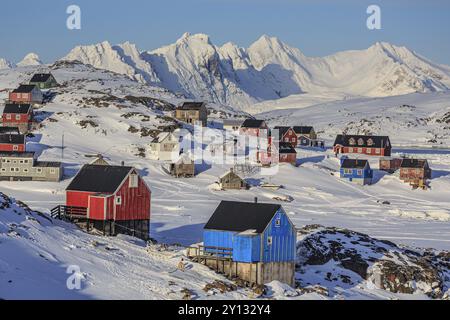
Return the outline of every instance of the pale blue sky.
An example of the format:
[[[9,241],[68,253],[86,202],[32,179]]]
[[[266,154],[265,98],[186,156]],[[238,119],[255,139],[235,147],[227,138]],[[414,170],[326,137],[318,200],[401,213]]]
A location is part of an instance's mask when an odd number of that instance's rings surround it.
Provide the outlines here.
[[[370,0],[216,0],[129,0],[125,1],[107,0],[2,0],[0,15],[0,57],[17,62],[30,52],[37,52],[46,63],[61,57],[78,44],[90,44],[107,40],[114,44],[129,41],[136,43],[141,50],[148,50],[172,43],[185,32],[210,34],[213,43],[220,44],[231,41],[245,47],[264,34],[276,36],[288,44],[298,47],[308,56],[323,56],[342,50],[367,48],[378,40],[406,46],[439,63],[450,64],[450,0],[388,0],[384,1]],[[78,4],[82,10],[82,31],[70,31],[66,29],[66,7],[71,4]],[[378,4],[382,10],[382,30],[372,32],[366,28],[366,8],[371,4]]]

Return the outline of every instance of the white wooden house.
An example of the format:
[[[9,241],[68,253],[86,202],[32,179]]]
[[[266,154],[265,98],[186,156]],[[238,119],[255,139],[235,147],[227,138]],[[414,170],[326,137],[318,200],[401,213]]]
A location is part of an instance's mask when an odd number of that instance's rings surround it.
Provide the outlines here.
[[[180,139],[179,135],[175,133],[169,132],[164,132],[166,133],[161,133],[151,142],[150,146],[149,155],[151,159],[162,161],[172,161],[178,159],[181,152]]]

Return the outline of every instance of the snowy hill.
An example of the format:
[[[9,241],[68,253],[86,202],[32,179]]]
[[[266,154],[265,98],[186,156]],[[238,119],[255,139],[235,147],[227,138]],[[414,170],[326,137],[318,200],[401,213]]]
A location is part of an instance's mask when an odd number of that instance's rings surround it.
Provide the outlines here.
[[[253,201],[256,196],[262,202],[281,203],[298,229],[311,224],[347,228],[377,238],[416,248],[450,249],[450,207],[448,196],[450,185],[450,151],[426,149],[394,149],[395,155],[402,153],[428,159],[434,172],[429,191],[413,190],[396,176],[378,171],[378,157],[369,160],[376,172],[373,186],[358,186],[338,178],[339,162],[330,151],[298,149],[299,167],[281,165],[276,176],[265,176],[258,172],[244,174],[252,189],[244,191],[217,191],[213,186],[219,177],[231,167],[226,164],[198,165],[198,176],[192,179],[176,179],[166,173],[161,162],[149,159],[147,152],[153,135],[176,126],[171,113],[175,105],[184,99],[159,86],[150,86],[127,75],[100,69],[78,62],[59,61],[46,67],[54,74],[60,86],[54,90],[56,97],[37,111],[36,116],[39,126],[28,140],[27,149],[37,152],[40,160],[63,161],[65,176],[63,182],[1,182],[0,191],[29,205],[33,212],[27,211],[16,201],[4,200],[11,205],[0,210],[0,298],[28,297],[55,298],[168,298],[182,298],[184,287],[193,290],[199,298],[216,298],[243,299],[252,297],[252,293],[241,289],[230,293],[211,295],[203,290],[204,285],[221,277],[196,264],[185,274],[166,274],[174,269],[183,253],[177,247],[161,254],[156,247],[153,255],[148,255],[142,243],[126,237],[104,238],[84,234],[70,225],[56,221],[51,222],[35,211],[46,212],[65,201],[65,189],[81,166],[92,161],[92,154],[102,153],[109,162],[116,164],[125,163],[136,167],[152,190],[151,236],[162,243],[190,245],[201,241],[202,228],[221,200]],[[279,110],[261,115],[267,118],[270,126],[281,123],[298,124],[314,124],[325,138],[331,139],[334,133],[344,129],[377,131],[381,128],[390,134],[394,144],[418,144],[418,138],[429,139],[428,130],[444,136],[437,141],[446,143],[448,93],[437,92],[385,98],[366,98],[330,103],[304,109]],[[370,287],[368,280],[342,270],[342,275],[349,276],[353,284],[325,280],[330,265],[314,267],[301,265],[323,273],[298,275],[300,281],[327,286],[331,298],[409,298]],[[6,91],[30,79],[43,66],[28,66],[1,70],[0,75],[0,100],[7,97]],[[68,292],[65,286],[66,266],[79,264],[85,285],[82,291]],[[210,104],[211,118],[230,117],[243,114],[231,108]],[[293,290],[273,282],[267,298],[282,298]],[[249,61],[236,59],[242,50],[226,44],[230,59],[245,65]],[[314,290],[308,293],[299,289],[292,293],[300,298],[320,298]],[[279,184],[285,187],[275,191],[262,188],[263,183]],[[134,57],[132,48],[125,48],[129,57]],[[65,148],[62,155],[61,142],[63,133]],[[207,39],[202,38],[195,40],[203,44]],[[428,298],[422,292],[416,298]],[[36,288],[49,288],[44,293]]]
[[[38,55],[34,53],[29,53],[29,54],[25,56],[23,60],[16,65],[20,67],[33,66],[37,66],[42,65],[42,63]]]
[[[138,80],[157,85],[187,97],[225,104],[243,108],[257,102],[277,99],[301,93],[316,94],[333,94],[337,95],[379,97],[399,95],[417,92],[430,92],[447,90],[450,86],[450,67],[435,64],[407,48],[395,46],[387,43],[377,43],[366,50],[341,52],[324,58],[313,58],[305,56],[299,49],[292,47],[273,37],[263,36],[247,49],[239,48],[231,42],[219,47],[214,45],[208,35],[200,34],[191,35],[186,33],[176,43],[151,51],[139,52],[135,46],[129,43],[113,46],[106,42],[97,45],[78,47],[72,50],[64,59],[69,60],[76,60],[104,69],[127,75]]]

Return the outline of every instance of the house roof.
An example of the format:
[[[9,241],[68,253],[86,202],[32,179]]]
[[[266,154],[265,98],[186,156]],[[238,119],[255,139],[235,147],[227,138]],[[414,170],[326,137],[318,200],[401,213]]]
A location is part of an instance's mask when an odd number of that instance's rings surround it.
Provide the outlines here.
[[[284,126],[277,126],[273,128],[275,129],[271,131],[273,132],[271,133],[278,132],[278,138],[282,138],[291,128],[292,127]]]
[[[32,108],[31,104],[6,104],[3,111],[4,114],[25,114],[29,113],[30,109]]]
[[[19,128],[15,127],[0,127],[0,134],[20,134]]]
[[[5,152],[0,152],[0,157],[23,158],[34,158],[35,153],[33,152],[7,152],[3,151]]]
[[[341,168],[348,169],[363,169],[369,164],[367,160],[353,159],[345,159],[342,161]]]
[[[243,122],[242,127],[249,128],[261,128],[265,123],[265,121],[263,120],[251,119],[247,119]]]
[[[37,87],[34,85],[20,85],[17,89],[13,90],[13,93],[30,93]]]
[[[414,159],[406,158],[404,159],[403,159],[401,164],[401,168],[424,168],[428,165],[428,161],[424,159]]]
[[[257,235],[263,233],[266,228],[282,205],[276,204],[253,203],[226,201],[222,201],[204,228],[206,230],[217,230],[239,232],[244,232],[248,230],[256,230]]]
[[[338,135],[333,146],[340,145],[347,147],[362,147],[377,148],[381,148],[390,147],[390,140],[388,136],[377,136],[355,135]],[[351,145],[352,138],[355,143]]]
[[[35,167],[46,168],[60,168],[62,164],[61,162],[43,161],[36,161],[34,165]]]
[[[244,122],[246,120],[240,119],[241,120],[237,119],[227,119],[223,120],[223,125],[226,126],[241,126]]]
[[[30,83],[40,83],[47,82],[52,76],[52,74],[48,73],[37,73],[39,74],[34,74],[31,80],[30,79]]]
[[[313,131],[313,127],[311,126],[294,126],[293,129],[294,130],[296,134],[309,134]]]
[[[78,191],[102,193],[114,193],[120,186],[124,180],[133,169],[133,167],[121,166],[86,165],[85,164],[66,189],[68,191]]]
[[[177,108],[177,109],[182,110],[199,110],[207,104],[203,102],[184,102],[182,105]]]
[[[25,135],[17,134],[0,134],[0,144],[25,144]]]
[[[233,175],[242,180],[243,180],[239,175],[234,172],[234,170],[230,169],[230,170],[223,174],[218,178],[222,179],[228,176],[229,175]]]
[[[293,148],[291,143],[281,142],[279,144],[279,153],[282,154],[290,154],[294,153],[296,154],[297,152],[294,147]]]

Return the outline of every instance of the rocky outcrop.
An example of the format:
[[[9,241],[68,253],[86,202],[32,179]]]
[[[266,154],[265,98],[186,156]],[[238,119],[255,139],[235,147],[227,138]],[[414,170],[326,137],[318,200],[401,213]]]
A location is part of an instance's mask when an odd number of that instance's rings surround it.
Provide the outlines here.
[[[406,248],[384,240],[378,240],[364,234],[344,229],[322,227],[317,225],[304,227],[300,232],[302,239],[297,246],[297,270],[300,275],[299,284],[315,285],[308,281],[308,269],[312,266],[333,266],[329,272],[324,272],[324,282],[330,284],[334,281],[336,285],[345,284],[352,286],[364,283],[369,286],[373,286],[394,293],[411,294],[422,293],[434,299],[443,298],[450,285],[450,253]],[[357,275],[349,277],[348,270]]]

